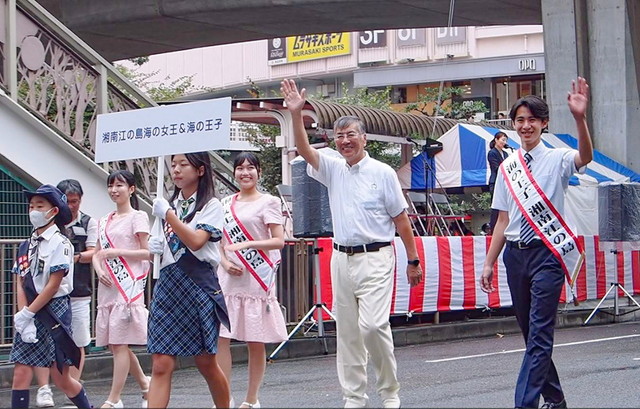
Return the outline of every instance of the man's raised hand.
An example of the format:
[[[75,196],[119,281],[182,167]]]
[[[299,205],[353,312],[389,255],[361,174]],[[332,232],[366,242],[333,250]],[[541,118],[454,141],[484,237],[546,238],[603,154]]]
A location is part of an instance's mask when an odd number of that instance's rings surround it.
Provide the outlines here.
[[[306,97],[306,89],[302,88],[299,92],[294,80],[287,79],[285,78],[281,83],[281,87],[280,89],[286,103],[288,110],[296,112],[300,112],[303,108],[305,103]]]
[[[584,117],[586,114],[589,98],[589,86],[586,81],[583,77],[578,77],[576,81],[572,81],[571,91],[569,91],[567,98],[569,108],[574,117]]]

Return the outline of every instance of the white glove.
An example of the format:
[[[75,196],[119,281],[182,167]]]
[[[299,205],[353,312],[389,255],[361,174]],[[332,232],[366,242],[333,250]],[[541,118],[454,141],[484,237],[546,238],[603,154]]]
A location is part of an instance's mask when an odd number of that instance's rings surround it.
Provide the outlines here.
[[[151,236],[149,239],[148,244],[148,248],[150,252],[149,253],[162,255],[164,251],[164,239],[161,237]]]
[[[166,218],[166,214],[171,208],[170,204],[169,203],[166,199],[162,198],[157,198],[153,200],[153,205],[152,214],[155,216],[164,220]]]
[[[14,315],[14,327],[17,332],[22,333],[31,320],[35,317],[35,313],[31,312],[26,306],[24,308]]]
[[[37,330],[36,328],[34,319],[31,319],[29,323],[21,333],[20,331],[21,339],[26,343],[35,343],[39,341],[36,337]]]

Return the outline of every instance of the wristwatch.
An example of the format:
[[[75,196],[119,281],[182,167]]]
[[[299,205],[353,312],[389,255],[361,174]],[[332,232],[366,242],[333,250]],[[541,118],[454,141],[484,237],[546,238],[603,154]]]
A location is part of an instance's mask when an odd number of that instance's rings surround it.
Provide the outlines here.
[[[416,259],[412,260],[408,260],[408,263],[409,265],[418,266],[420,265],[420,261],[419,259]]]

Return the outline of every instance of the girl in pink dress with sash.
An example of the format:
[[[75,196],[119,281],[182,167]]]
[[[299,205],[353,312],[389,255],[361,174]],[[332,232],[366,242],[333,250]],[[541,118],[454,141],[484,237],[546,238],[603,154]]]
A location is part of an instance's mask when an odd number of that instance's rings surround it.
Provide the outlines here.
[[[98,302],[96,321],[96,346],[108,346],[113,355],[114,364],[111,391],[102,408],[120,408],[125,407],[120,398],[128,373],[135,378],[142,391],[142,407],[147,407],[147,396],[150,380],[144,373],[136,356],[128,345],[147,345],[147,329],[148,311],[144,303],[144,291],[149,268],[150,254],[148,250],[149,222],[148,216],[145,212],[138,210],[138,202],[135,196],[134,176],[130,171],[119,170],[110,174],[107,181],[109,195],[118,208],[99,220],[97,250],[92,261],[99,280],[97,296]]]
[[[252,153],[244,152],[238,155],[234,163],[234,176],[240,187],[240,192],[222,200],[225,217],[222,245],[223,249],[218,275],[228,309],[231,331],[221,327],[218,350],[219,362],[228,379],[231,379],[231,368],[230,339],[246,342],[249,354],[249,382],[245,399],[239,408],[259,408],[258,392],[263,380],[266,363],[265,343],[279,343],[287,338],[286,324],[275,293],[276,275],[280,261],[280,251],[284,246],[283,219],[280,200],[268,194],[260,193],[257,189],[257,183],[260,176],[260,164],[258,158]]]

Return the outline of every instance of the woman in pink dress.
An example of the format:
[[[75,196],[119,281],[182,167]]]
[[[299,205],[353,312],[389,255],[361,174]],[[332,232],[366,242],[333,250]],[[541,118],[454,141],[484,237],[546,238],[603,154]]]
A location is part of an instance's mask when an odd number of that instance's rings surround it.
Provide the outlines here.
[[[275,280],[280,258],[280,251],[284,246],[283,219],[280,200],[270,195],[261,193],[257,189],[257,183],[260,176],[260,164],[258,158],[252,153],[243,152],[239,154],[234,163],[234,175],[241,188],[239,193],[225,198],[222,202],[225,214],[222,244],[223,248],[218,274],[229,313],[231,332],[221,326],[218,351],[220,365],[230,381],[231,374],[230,338],[247,342],[249,379],[246,397],[240,408],[260,408],[258,395],[265,371],[266,363],[265,343],[278,343],[284,341],[287,337],[285,321],[275,293]]]
[[[134,176],[130,171],[120,170],[110,174],[107,182],[109,194],[117,209],[99,220],[97,250],[93,258],[93,265],[99,279],[97,295],[98,299],[96,322],[96,346],[108,346],[113,355],[114,366],[111,391],[102,408],[124,408],[123,403],[120,398],[128,373],[132,375],[138,383],[143,395],[141,406],[146,408],[149,379],[144,373],[135,354],[130,350],[129,345],[147,345],[147,329],[148,311],[144,303],[144,290],[149,267],[150,254],[148,250],[149,222],[147,213],[137,210],[138,202],[135,196]]]

